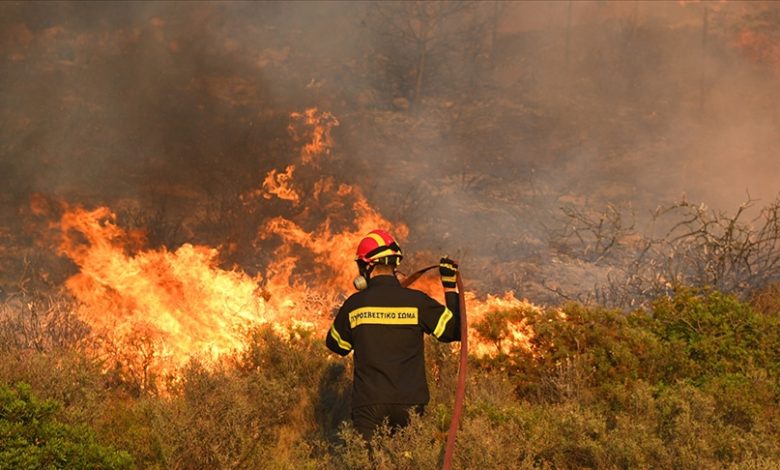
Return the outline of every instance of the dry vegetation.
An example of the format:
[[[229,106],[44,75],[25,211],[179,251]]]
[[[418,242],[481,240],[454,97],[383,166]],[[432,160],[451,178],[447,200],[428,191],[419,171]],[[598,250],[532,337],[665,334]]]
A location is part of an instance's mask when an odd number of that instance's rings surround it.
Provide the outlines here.
[[[491,358],[472,359],[465,415],[455,455],[455,468],[724,468],[772,468],[780,463],[780,368],[780,318],[770,306],[779,303],[776,287],[757,295],[755,306],[714,291],[679,290],[671,297],[658,298],[649,310],[630,313],[576,304],[536,311],[495,311],[474,327],[489,340],[506,322],[525,321],[536,331],[529,350],[517,347]],[[64,426],[89,426],[103,447],[126,450],[137,468],[438,468],[447,431],[456,366],[455,357],[447,347],[433,342],[427,344],[432,400],[424,416],[399,434],[376,436],[371,454],[348,424],[350,368],[327,353],[318,337],[281,338],[269,331],[256,330],[247,338],[246,347],[215,368],[192,361],[163,395],[107,371],[112,364],[94,358],[76,346],[60,347],[61,339],[42,322],[32,325],[16,316],[2,323],[2,337],[34,337],[40,340],[2,349],[0,377],[5,384],[28,383],[35,394],[58,404],[53,416]],[[116,468],[124,468],[128,458],[116,453]],[[18,449],[6,436],[2,448]],[[58,317],[50,308],[44,316]],[[5,315],[15,307],[5,304]]]
[[[113,206],[124,229],[143,231],[151,246],[175,248],[186,242],[219,247],[222,266],[262,274],[278,246],[257,231],[277,215],[307,215],[308,231],[331,213],[274,199],[252,206],[245,202],[269,170],[286,166],[301,146],[288,131],[290,113],[315,106],[338,117],[333,149],[324,166],[297,175],[302,183],[323,177],[359,186],[382,214],[411,227],[407,247],[409,267],[446,252],[462,261],[469,288],[483,294],[511,290],[547,306],[538,311],[498,310],[472,327],[501,354],[472,361],[465,413],[454,468],[779,468],[780,464],[780,233],[776,156],[780,20],[777,5],[753,3],[560,2],[508,4],[500,2],[306,3],[106,3],[4,3],[0,5],[0,396],[0,468],[64,467],[76,461],[95,468],[438,469],[451,410],[456,358],[445,345],[427,344],[432,400],[425,415],[399,434],[377,436],[371,454],[348,425],[351,366],[327,353],[320,338],[304,332],[284,338],[261,329],[247,333],[244,347],[216,365],[192,361],[177,377],[149,374],[142,358],[155,354],[141,336],[98,358],[89,352],[96,338],[75,315],[75,303],[62,284],[77,268],[59,256],[50,223],[59,217],[60,203]],[[530,349],[508,347],[507,334],[520,323],[536,331]],[[350,210],[329,208],[342,226],[352,223]],[[762,200],[742,200],[746,186]]]
[[[684,201],[653,210],[649,228],[642,235],[635,227],[634,222],[621,211],[610,205],[601,212],[594,213],[569,207],[562,207],[565,221],[560,229],[549,231],[554,248],[559,254],[580,260],[590,266],[609,268],[604,280],[591,291],[569,295],[560,288],[549,288],[563,298],[628,309],[645,306],[657,297],[672,294],[676,286],[685,285],[707,286],[747,299],[763,288],[780,280],[780,223],[778,216],[780,201],[776,201],[760,210],[751,220],[745,220],[752,209],[755,215],[755,201],[749,200],[739,206],[733,215]]]

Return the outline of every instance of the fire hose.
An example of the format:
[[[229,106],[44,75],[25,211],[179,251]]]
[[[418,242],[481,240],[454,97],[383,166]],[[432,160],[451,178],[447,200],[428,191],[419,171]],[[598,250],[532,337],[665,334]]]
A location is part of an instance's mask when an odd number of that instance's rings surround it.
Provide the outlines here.
[[[447,438],[442,469],[447,470],[451,469],[456,436],[460,423],[465,395],[466,377],[468,357],[468,335],[466,310],[462,278],[459,271],[456,280],[458,290],[460,317],[460,329],[461,339],[460,358],[458,376],[453,413]],[[407,287],[413,283],[418,279],[426,272],[439,267],[439,265],[433,265],[421,269],[409,275],[400,282],[402,286]]]

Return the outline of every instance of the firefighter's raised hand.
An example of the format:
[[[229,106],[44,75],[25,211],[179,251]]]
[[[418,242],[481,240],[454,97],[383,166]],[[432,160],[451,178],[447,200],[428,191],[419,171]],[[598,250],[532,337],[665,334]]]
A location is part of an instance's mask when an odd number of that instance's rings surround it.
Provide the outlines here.
[[[445,289],[454,289],[457,285],[456,281],[458,273],[458,264],[446,256],[440,259],[439,270],[442,284]]]

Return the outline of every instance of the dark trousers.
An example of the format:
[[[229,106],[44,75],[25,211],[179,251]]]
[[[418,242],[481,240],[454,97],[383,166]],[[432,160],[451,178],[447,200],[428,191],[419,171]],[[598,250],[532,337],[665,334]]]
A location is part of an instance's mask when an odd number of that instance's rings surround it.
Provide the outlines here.
[[[375,431],[387,420],[391,432],[408,425],[410,421],[410,413],[413,412],[420,416],[424,413],[425,405],[380,404],[359,407],[352,410],[352,419],[355,429],[362,435],[365,440],[370,442],[370,440]]]

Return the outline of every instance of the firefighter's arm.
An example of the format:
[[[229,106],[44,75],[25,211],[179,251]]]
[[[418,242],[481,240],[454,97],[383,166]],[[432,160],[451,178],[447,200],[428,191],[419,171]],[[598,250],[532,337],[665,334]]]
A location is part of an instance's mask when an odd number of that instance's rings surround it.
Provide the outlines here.
[[[348,314],[343,305],[335,318],[333,323],[326,336],[326,346],[333,352],[342,356],[346,356],[352,349],[352,343],[351,330],[348,318]]]
[[[453,291],[445,291],[446,306],[439,303],[429,297],[425,296],[426,299],[420,313],[420,323],[424,332],[432,335],[442,342],[450,342],[460,340],[460,321],[459,296],[457,292]]]
[[[452,313],[452,319],[447,322],[441,335],[434,335],[442,341],[453,341],[460,340],[460,303],[457,288],[458,264],[447,256],[440,259],[439,270],[442,284],[445,294],[446,308],[441,319],[445,319],[448,311]]]

